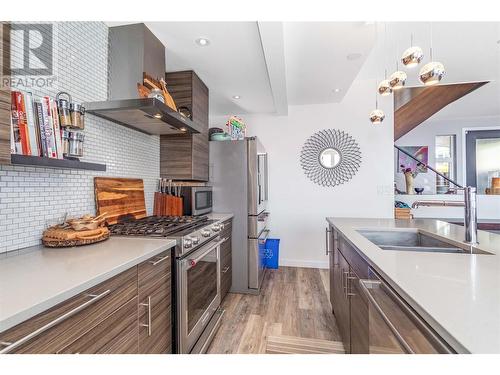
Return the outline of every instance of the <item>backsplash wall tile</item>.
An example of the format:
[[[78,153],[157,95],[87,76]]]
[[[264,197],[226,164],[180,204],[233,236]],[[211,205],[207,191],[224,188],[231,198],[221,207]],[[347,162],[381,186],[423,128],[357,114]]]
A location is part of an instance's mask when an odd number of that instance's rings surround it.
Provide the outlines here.
[[[143,178],[145,186],[147,212],[152,213],[153,194],[159,174],[159,137],[147,135],[90,115],[86,115],[84,153],[82,160],[107,164],[107,171],[103,172],[10,166],[0,166],[0,253],[18,249],[38,244],[44,229],[67,213],[72,216],[95,212],[93,176],[109,176]],[[54,35],[54,75],[56,79],[54,86],[50,88],[34,89],[25,89],[38,96],[48,95],[55,96],[58,91],[68,91],[77,102],[106,100],[107,96],[108,80],[108,27],[102,22],[57,22],[53,25]],[[14,63],[22,58],[20,43],[16,39],[12,47],[12,58]],[[40,23],[40,28],[47,27]]]

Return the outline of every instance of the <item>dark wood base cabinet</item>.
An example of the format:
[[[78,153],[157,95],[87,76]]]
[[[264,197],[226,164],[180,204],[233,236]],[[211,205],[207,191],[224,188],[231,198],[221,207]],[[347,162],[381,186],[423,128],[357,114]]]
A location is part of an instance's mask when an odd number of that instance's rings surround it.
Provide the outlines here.
[[[419,354],[450,353],[456,352],[377,274],[361,256],[359,251],[339,232],[331,226],[327,230],[327,252],[329,256],[330,272],[330,300],[346,353],[359,354],[378,354],[415,353]]]
[[[1,350],[11,353],[27,353],[31,354],[82,353],[92,354],[105,353],[111,354],[128,353],[172,353],[171,271],[171,250],[168,250],[54,307],[0,334]]]
[[[232,219],[223,222],[224,228],[221,234],[221,238],[225,238],[227,239],[221,246],[221,300],[223,300],[231,288],[232,284]]]
[[[171,306],[172,295],[171,291],[172,287],[172,280],[171,267],[172,261],[170,251],[168,251],[151,260],[144,262],[138,266],[138,276],[139,316],[139,353],[152,353],[159,354],[172,352],[172,311]]]

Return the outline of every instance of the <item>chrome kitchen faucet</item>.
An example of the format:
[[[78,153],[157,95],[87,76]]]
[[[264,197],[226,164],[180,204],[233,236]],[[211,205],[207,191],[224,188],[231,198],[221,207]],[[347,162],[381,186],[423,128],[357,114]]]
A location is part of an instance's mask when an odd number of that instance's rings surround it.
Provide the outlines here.
[[[465,237],[465,242],[472,244],[477,244],[477,202],[476,187],[465,186],[467,187],[454,188],[449,190],[464,190],[464,202],[456,201],[432,200],[427,200],[415,201],[411,206],[415,209],[421,206],[425,206],[430,207],[434,206],[451,207],[465,207],[464,217]]]

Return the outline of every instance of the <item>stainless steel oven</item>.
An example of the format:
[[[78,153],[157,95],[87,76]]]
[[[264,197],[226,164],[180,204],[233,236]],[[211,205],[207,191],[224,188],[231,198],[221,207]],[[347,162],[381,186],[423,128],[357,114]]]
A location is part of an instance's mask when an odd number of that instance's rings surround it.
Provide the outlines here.
[[[177,259],[177,353],[190,353],[193,349],[202,335],[207,335],[206,330],[215,330],[213,318],[219,307],[221,300],[221,294],[220,245],[226,240],[217,237],[182,258]]]
[[[212,211],[213,202],[212,199],[212,186],[186,186],[182,188],[183,194],[182,193],[183,201],[183,211],[184,215],[193,216],[197,216],[209,213]]]

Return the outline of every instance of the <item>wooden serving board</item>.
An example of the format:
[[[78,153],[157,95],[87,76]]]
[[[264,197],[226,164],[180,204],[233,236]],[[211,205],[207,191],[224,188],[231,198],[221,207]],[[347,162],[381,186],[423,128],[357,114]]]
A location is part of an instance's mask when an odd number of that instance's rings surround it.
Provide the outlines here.
[[[86,245],[103,241],[109,238],[110,234],[108,228],[102,227],[92,230],[76,231],[70,228],[62,228],[55,226],[44,231],[42,239],[43,244],[48,247],[69,247]]]
[[[129,219],[139,219],[145,217],[146,213],[144,189],[144,184],[142,179],[115,178],[99,177],[94,177],[94,183],[96,210],[98,215],[107,211],[106,220],[108,224],[115,224],[118,222]]]

